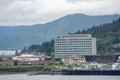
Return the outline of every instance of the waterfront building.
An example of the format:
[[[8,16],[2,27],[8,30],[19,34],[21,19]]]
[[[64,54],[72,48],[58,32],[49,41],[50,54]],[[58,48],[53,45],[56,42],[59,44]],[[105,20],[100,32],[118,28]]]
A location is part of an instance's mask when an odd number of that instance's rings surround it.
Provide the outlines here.
[[[10,57],[14,56],[19,53],[20,53],[21,50],[0,50],[0,57]]]
[[[74,65],[75,64],[80,65],[81,63],[85,63],[86,62],[85,57],[81,56],[76,56],[72,57],[66,57],[62,58],[62,62],[65,64],[73,64]]]
[[[40,60],[40,56],[31,54],[21,54],[23,55],[13,57],[12,59],[14,60],[21,61],[39,61]]]
[[[57,58],[69,57],[74,56],[89,55],[95,55],[96,53],[96,38],[94,38],[90,35],[92,34],[70,34],[68,35],[62,35],[58,38],[54,39],[54,56]]]
[[[17,56],[16,56],[12,58],[13,60],[22,61],[37,61],[42,60],[43,61],[47,60],[51,60],[51,57],[50,56],[40,55],[29,54],[25,54],[24,52],[24,54]]]
[[[97,55],[86,55],[85,58],[87,62],[92,62],[105,63],[110,63],[119,62],[120,53],[116,54],[115,53],[113,54],[112,52],[111,54],[107,54]]]

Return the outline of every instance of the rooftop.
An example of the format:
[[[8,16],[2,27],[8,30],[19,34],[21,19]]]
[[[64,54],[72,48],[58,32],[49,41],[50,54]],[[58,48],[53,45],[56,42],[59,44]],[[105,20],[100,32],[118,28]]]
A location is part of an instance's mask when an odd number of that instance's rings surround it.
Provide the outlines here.
[[[70,34],[68,35],[60,35],[60,38],[65,38],[78,37],[91,37],[91,34]]]

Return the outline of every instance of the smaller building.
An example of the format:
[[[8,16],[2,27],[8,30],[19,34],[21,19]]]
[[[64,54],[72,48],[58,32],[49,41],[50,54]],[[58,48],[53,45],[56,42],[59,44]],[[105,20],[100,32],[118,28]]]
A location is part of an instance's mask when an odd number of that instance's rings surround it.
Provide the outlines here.
[[[59,64],[55,61],[51,60],[51,57],[42,55],[26,54],[20,54],[22,55],[12,57],[12,60],[0,60],[0,65],[5,65],[3,66],[12,65],[57,65]]]
[[[0,50],[0,57],[9,57],[14,56],[19,52],[16,50]]]
[[[40,56],[31,54],[21,54],[23,55],[13,57],[12,59],[14,60],[21,61],[36,61],[40,60]]]
[[[119,53],[117,54],[111,54],[97,55],[86,55],[85,58],[87,62],[92,62],[105,63],[112,63],[120,61],[119,60],[120,53],[119,55]]]
[[[78,64],[86,62],[85,57],[81,56],[78,56],[74,57],[66,57],[62,58],[63,63],[68,64],[75,64],[80,65]]]
[[[5,61],[0,61],[0,66],[3,66],[14,65],[12,60],[3,60]]]

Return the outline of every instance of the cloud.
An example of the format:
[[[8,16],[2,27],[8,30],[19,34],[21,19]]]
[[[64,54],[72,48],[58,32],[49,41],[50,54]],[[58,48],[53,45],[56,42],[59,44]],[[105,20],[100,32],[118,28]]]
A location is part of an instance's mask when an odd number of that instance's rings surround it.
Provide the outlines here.
[[[49,22],[66,15],[69,14],[80,13],[90,15],[107,15],[116,14],[120,14],[120,4],[119,6],[120,0],[1,0],[0,3],[0,9],[2,12],[0,14],[0,25],[30,25],[40,23],[44,23]]]

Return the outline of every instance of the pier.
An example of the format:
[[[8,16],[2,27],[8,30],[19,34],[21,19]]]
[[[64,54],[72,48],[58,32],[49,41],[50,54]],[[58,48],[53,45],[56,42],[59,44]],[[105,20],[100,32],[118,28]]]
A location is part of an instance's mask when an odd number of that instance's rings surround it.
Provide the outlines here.
[[[120,70],[62,70],[62,75],[112,75],[115,76],[113,75],[119,76],[120,74]]]

